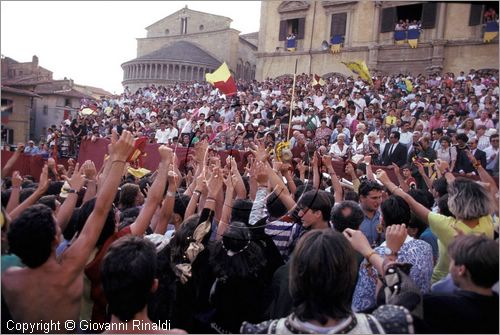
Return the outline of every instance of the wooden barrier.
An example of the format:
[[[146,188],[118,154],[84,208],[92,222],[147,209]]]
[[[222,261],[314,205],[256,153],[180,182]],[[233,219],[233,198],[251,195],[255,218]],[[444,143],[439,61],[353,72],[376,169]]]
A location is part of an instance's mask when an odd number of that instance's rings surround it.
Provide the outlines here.
[[[99,138],[94,142],[87,140],[81,142],[78,160],[80,164],[87,160],[93,160],[97,170],[101,168],[105,157],[110,140],[103,138]],[[46,160],[39,155],[34,156],[22,154],[19,159],[14,165],[14,170],[20,171],[21,175],[32,175],[37,181]],[[147,144],[145,148],[146,155],[143,158],[143,167],[153,171],[157,168],[160,157],[158,151],[159,144]],[[234,150],[227,150],[217,152],[221,159],[223,167],[228,154],[235,157],[240,172],[243,172],[245,166],[250,152]],[[184,171],[186,161],[188,161],[194,152],[194,148],[176,147],[174,149],[179,161],[179,170]],[[332,165],[339,178],[344,178],[350,181],[350,176],[347,176],[344,170],[344,163],[340,161],[333,161]],[[389,169],[384,166],[371,165],[374,173],[378,169],[382,169],[386,171],[389,177],[394,183],[399,184],[393,169]],[[2,169],[14,152],[3,150],[1,152],[1,163]],[[295,158],[301,158],[301,151],[292,150],[293,154]],[[62,158],[58,160],[58,164],[62,164],[67,168],[67,159]],[[478,176],[470,176],[471,179],[478,180]],[[495,179],[498,186],[499,180]],[[454,175],[460,176],[458,173]]]

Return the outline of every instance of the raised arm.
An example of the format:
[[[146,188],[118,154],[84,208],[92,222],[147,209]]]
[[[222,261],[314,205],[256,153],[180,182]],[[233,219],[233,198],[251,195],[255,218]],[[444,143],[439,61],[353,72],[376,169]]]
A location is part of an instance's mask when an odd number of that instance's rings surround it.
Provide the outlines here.
[[[25,147],[23,143],[18,143],[16,151],[14,153],[9,159],[5,165],[1,172],[2,176],[6,176],[10,175],[14,165],[24,151]]]
[[[11,184],[12,182],[11,192],[8,203],[6,209],[7,213],[11,212],[19,205],[20,189],[23,180],[19,172],[20,171],[14,171],[12,177],[12,179]]]
[[[48,166],[46,164],[42,170],[39,181],[38,186],[34,193],[30,196],[13,210],[9,214],[12,221],[16,218],[26,209],[32,205],[45,193],[49,186],[48,170]]]
[[[287,186],[291,194],[295,194],[297,188],[293,178],[293,175],[291,171],[290,170],[290,164],[287,163],[283,163],[280,170],[282,175],[285,179],[287,182]]]
[[[168,183],[167,192],[160,210],[160,217],[158,222],[154,229],[155,233],[164,234],[167,229],[168,223],[173,214],[173,211],[175,203],[175,199],[177,188],[179,177],[174,171],[169,171],[167,179]],[[174,228],[177,230],[177,227]]]
[[[319,161],[319,154],[315,152],[314,151],[313,156],[311,163],[311,167],[313,170],[313,188],[317,190],[319,189],[320,183]]]
[[[242,178],[237,166],[236,160],[230,156],[229,155],[226,161],[230,164],[230,173],[232,177],[233,181],[234,190],[236,193],[236,199],[246,199],[247,194],[245,186]]]
[[[419,173],[422,177],[425,183],[428,188],[428,190],[431,190],[432,188],[432,180],[426,175],[424,167],[420,162],[416,161],[414,163],[417,168]],[[429,168],[430,170],[430,167]]]
[[[268,154],[264,147],[262,143],[260,143],[257,150],[253,151],[256,160],[264,164],[263,167],[267,170],[267,174],[269,179],[269,183],[271,186],[274,185],[274,189],[273,190],[283,203],[288,210],[292,210],[296,205],[295,201],[294,201],[289,192],[280,175],[275,172],[271,166],[268,161]]]
[[[366,175],[369,180],[375,180],[375,177],[372,170],[371,161],[372,157],[370,155],[366,155],[364,158],[364,161],[366,165]]]
[[[77,163],[74,171],[71,177],[67,180],[71,188],[72,192],[67,194],[67,196],[60,208],[57,214],[56,219],[61,231],[65,230],[67,224],[71,218],[78,199],[78,193],[84,185],[85,180],[82,174],[83,172],[83,165],[79,169],[79,163]]]
[[[83,168],[83,172],[87,181],[86,187],[87,187],[84,197],[82,202],[84,203],[95,197],[95,196],[97,192],[97,183],[96,179],[97,173],[94,162],[90,161],[92,160],[88,160],[83,163],[82,168]]]
[[[196,178],[196,182],[195,189],[193,192],[187,207],[185,213],[184,217],[186,218],[196,213],[196,209],[202,195],[206,194],[207,190],[206,182],[204,173],[203,172]]]
[[[134,140],[130,132],[124,130],[119,140],[115,131],[113,131],[111,144],[107,147],[110,155],[109,160],[110,167],[108,175],[105,179],[102,187],[98,191],[94,209],[88,218],[79,236],[73,244],[63,255],[62,261],[74,275],[81,272],[87,261],[89,256],[97,241],[109,212],[118,188],[126,161],[134,147]]]
[[[344,230],[343,234],[350,243],[354,249],[358,252],[365,258],[367,262],[373,265],[379,274],[384,274],[384,266],[397,260],[397,254],[404,242],[407,236],[407,229],[405,224],[400,225],[392,225],[388,227],[385,232],[386,236],[386,246],[394,253],[383,257],[373,250],[366,237],[360,230],[355,230],[348,228]]]
[[[216,240],[221,239],[224,233],[228,226],[231,215],[231,211],[233,203],[234,189],[235,182],[236,177],[231,174],[230,170],[227,177],[224,181],[226,188],[223,208],[220,220],[219,220],[217,229]]]
[[[353,185],[353,190],[357,193],[358,193],[360,184],[360,181],[356,174],[356,173],[353,166],[351,164],[347,164],[345,168],[345,173],[351,177],[351,181]]]
[[[384,170],[379,169],[377,172],[377,177],[390,192],[403,198],[408,204],[413,212],[422,220],[426,223],[428,223],[428,216],[431,211],[416,201],[412,197],[397,186],[391,181]]]
[[[160,162],[158,166],[158,172],[152,185],[148,192],[148,195],[145,203],[137,218],[130,228],[133,235],[142,236],[148,227],[157,208],[161,201],[162,201],[167,179],[168,168],[172,161],[173,155],[172,149],[162,144],[158,149],[160,156]]]
[[[398,165],[392,162],[393,170],[397,178],[399,186],[404,192],[408,192],[409,190],[409,186],[405,181],[402,176]]]
[[[332,157],[328,155],[323,155],[322,160],[323,164],[326,166],[332,182],[332,186],[334,190],[335,203],[339,203],[343,201],[343,190],[332,164]]]

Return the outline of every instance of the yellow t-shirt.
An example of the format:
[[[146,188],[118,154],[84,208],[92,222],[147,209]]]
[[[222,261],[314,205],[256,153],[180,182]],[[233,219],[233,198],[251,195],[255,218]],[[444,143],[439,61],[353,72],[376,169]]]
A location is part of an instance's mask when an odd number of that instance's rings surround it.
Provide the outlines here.
[[[385,120],[385,124],[390,125],[394,125],[396,123],[397,117],[395,116],[388,116],[390,115],[386,116]]]
[[[433,233],[437,236],[438,240],[439,255],[438,260],[433,272],[432,279],[432,283],[434,283],[445,277],[449,271],[449,260],[447,248],[458,234],[454,227],[464,232],[464,234],[483,234],[492,239],[494,235],[493,228],[493,219],[491,215],[484,216],[479,219],[479,224],[472,228],[466,225],[462,222],[452,217],[445,216],[431,211],[428,216],[429,225]]]

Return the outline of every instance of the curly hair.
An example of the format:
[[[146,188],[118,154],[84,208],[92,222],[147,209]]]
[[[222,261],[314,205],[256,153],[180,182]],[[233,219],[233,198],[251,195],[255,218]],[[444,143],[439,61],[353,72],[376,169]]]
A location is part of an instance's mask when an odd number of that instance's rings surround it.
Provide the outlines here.
[[[261,248],[256,242],[251,239],[251,235],[249,229],[243,222],[232,222],[228,230],[226,230],[221,240],[217,241],[213,246],[213,252],[210,252],[210,263],[216,276],[220,278],[232,278],[237,277],[241,278],[258,277],[266,265],[267,261]]]
[[[56,238],[56,224],[54,220],[53,213],[51,209],[45,205],[41,204],[36,204],[27,209],[9,225],[8,239],[10,251],[20,257],[23,263],[30,268],[37,268],[47,261],[53,249],[53,242]]]

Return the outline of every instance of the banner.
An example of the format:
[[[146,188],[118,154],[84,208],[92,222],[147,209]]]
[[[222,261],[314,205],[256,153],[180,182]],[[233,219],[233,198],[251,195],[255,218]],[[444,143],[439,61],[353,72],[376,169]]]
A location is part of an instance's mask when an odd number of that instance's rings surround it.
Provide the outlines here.
[[[331,40],[331,49],[332,53],[339,53],[341,50],[341,45],[343,41],[343,36],[341,35],[334,35]]]
[[[419,36],[420,36],[420,30],[418,29],[410,29],[409,31],[408,29],[407,37],[408,43],[411,48],[417,48]]]
[[[373,82],[366,64],[364,61],[354,61],[350,62],[341,62],[347,67],[355,74],[359,76],[364,80],[368,82],[371,85],[373,85]]]
[[[215,72],[206,74],[206,81],[210,83],[217,88],[223,93],[227,96],[231,95],[236,94],[237,90],[236,84],[234,79],[231,74],[229,69],[225,61]]]
[[[394,31],[394,39],[396,44],[400,45],[405,43],[406,37],[406,31],[402,30],[398,31]]]

